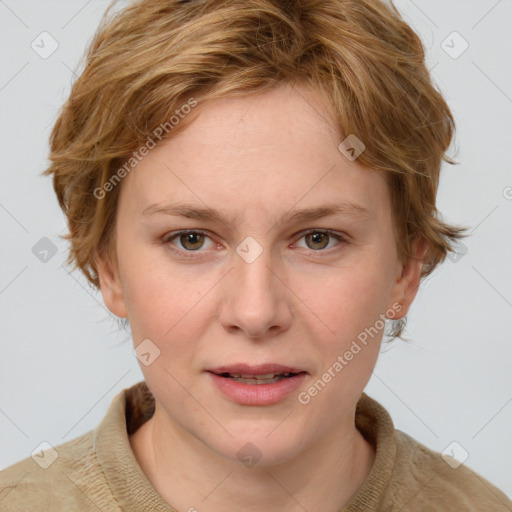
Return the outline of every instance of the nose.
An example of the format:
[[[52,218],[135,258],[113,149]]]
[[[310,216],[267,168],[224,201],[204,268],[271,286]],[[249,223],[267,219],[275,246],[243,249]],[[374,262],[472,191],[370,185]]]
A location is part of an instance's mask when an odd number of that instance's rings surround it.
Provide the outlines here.
[[[286,273],[282,266],[272,259],[271,250],[264,250],[260,247],[261,254],[254,259],[254,254],[248,257],[241,251],[234,255],[232,269],[223,281],[222,300],[220,307],[219,317],[224,329],[233,332],[238,330],[244,333],[246,337],[253,339],[264,339],[275,336],[287,330],[291,324],[292,316],[292,304],[293,296],[286,284]],[[255,247],[250,247],[253,252]]]

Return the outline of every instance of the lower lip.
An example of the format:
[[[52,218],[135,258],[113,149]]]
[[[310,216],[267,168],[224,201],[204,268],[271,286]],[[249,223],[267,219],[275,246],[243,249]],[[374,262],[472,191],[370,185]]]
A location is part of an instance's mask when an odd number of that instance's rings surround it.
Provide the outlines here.
[[[276,404],[298,388],[302,383],[307,375],[305,372],[273,383],[265,384],[246,384],[208,372],[214,383],[223,394],[237,403],[244,405],[254,405],[259,406]]]

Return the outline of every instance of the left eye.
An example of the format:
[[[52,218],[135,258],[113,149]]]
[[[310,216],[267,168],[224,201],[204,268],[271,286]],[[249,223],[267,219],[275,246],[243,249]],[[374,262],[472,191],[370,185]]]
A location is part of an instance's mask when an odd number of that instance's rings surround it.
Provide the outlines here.
[[[301,239],[303,238],[306,240],[307,248],[312,249],[316,251],[325,249],[329,243],[330,239],[335,238],[339,242],[344,242],[345,238],[342,236],[328,230],[312,230],[305,233],[301,233]]]
[[[204,244],[205,239],[210,239],[206,232],[195,230],[181,231],[168,234],[161,240],[164,245],[170,244],[174,246],[173,242],[177,239],[186,252],[198,252]],[[310,230],[306,232],[299,233],[300,239],[305,239],[307,248],[317,251],[321,251],[328,246],[330,239],[334,238],[339,242],[346,242],[345,237],[329,230]]]

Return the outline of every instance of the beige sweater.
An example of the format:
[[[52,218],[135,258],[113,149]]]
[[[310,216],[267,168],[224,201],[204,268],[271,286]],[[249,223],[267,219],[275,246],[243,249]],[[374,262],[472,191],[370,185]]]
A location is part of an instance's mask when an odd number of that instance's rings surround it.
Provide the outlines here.
[[[154,400],[145,383],[141,382],[115,396],[105,417],[96,429],[66,443],[55,447],[58,457],[45,469],[55,453],[49,450],[39,455],[25,459],[0,472],[0,512],[73,512],[77,511],[126,512],[175,512],[155,490],[140,468],[131,448],[128,436],[154,413]],[[429,449],[395,428],[387,411],[377,402],[363,392],[357,407],[356,426],[376,448],[376,457],[371,471],[366,480],[342,512],[407,511],[435,512],[442,511],[512,511],[512,503],[506,495],[479,475],[463,465],[453,468],[436,452]]]

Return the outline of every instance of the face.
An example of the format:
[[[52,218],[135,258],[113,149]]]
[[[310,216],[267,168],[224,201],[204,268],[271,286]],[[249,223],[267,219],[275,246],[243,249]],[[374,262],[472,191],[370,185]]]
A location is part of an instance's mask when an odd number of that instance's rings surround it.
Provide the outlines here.
[[[122,182],[116,224],[116,265],[101,261],[99,272],[104,301],[115,315],[129,318],[135,347],[149,339],[149,365],[140,364],[148,386],[157,400],[154,421],[220,456],[235,460],[242,450],[254,450],[262,464],[282,463],[319,446],[337,432],[353,429],[354,408],[375,366],[383,333],[384,315],[397,319],[405,315],[417,289],[420,265],[398,263],[389,194],[384,176],[344,157],[338,147],[344,139],[318,93],[306,88],[283,86],[263,94],[218,99],[197,107],[196,118],[183,131],[151,151]],[[230,374],[262,375],[292,370],[298,375],[261,385],[216,375],[232,365]],[[336,212],[297,217],[299,211],[338,207]],[[223,219],[210,214],[202,218],[192,210],[214,209]]]

